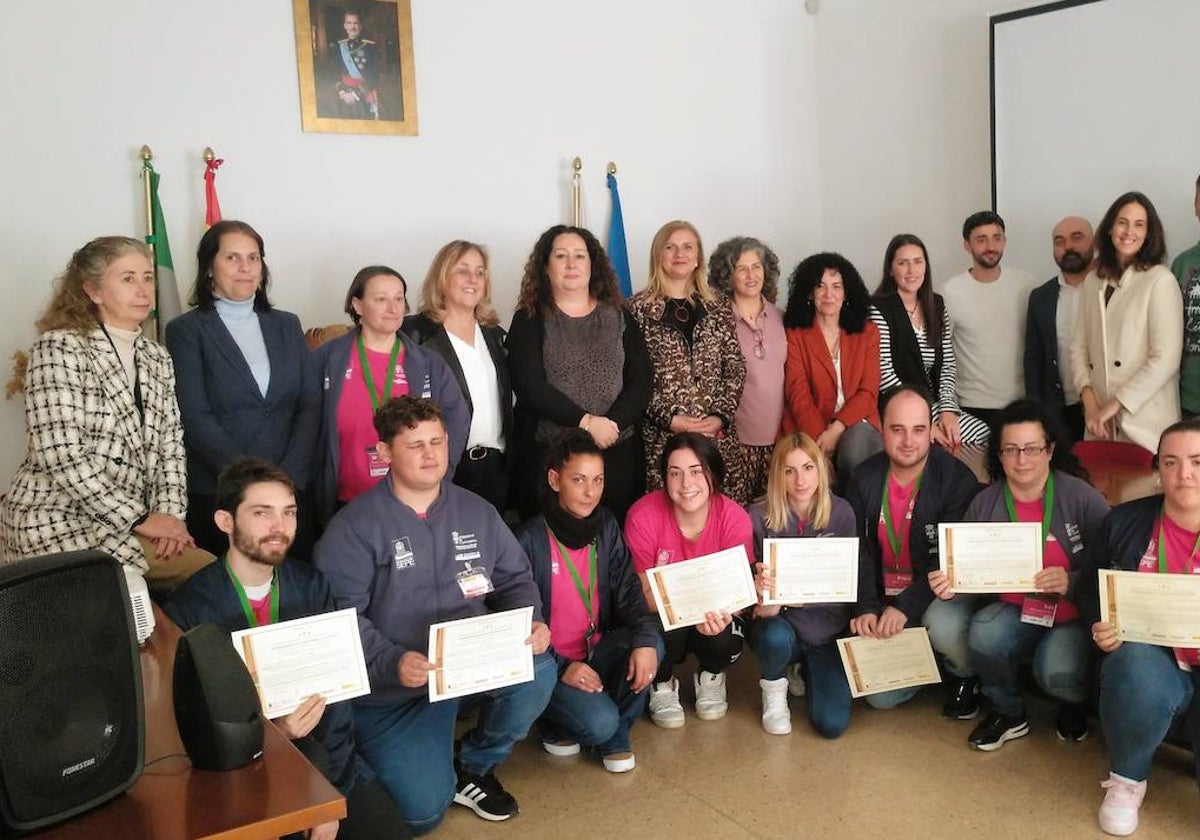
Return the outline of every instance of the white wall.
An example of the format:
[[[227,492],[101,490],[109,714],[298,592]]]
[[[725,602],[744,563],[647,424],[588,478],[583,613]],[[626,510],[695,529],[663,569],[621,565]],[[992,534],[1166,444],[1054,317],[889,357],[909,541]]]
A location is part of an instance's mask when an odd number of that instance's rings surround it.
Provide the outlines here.
[[[202,148],[210,144],[226,162],[217,179],[224,215],[249,220],[265,237],[276,302],[310,324],[339,320],[343,291],[356,268],[376,261],[394,265],[411,280],[410,304],[433,252],[449,238],[464,237],[487,242],[493,253],[494,296],[502,313],[510,312],[525,257],[540,231],[569,217],[569,160],[584,158],[585,221],[604,238],[609,213],[603,166],[614,159],[619,169],[635,289],[644,279],[647,243],[661,222],[681,216],[695,221],[710,248],[728,236],[748,232],[766,239],[789,265],[822,242],[817,146],[814,23],[797,0],[653,0],[610,0],[603,4],[546,0],[517,2],[413,0],[413,14],[420,136],[412,138],[301,133],[291,3],[211,0],[203,4],[132,0],[97,3],[45,0],[6,9],[8,31],[46,36],[12,38],[0,55],[0,77],[10,80],[10,109],[0,141],[5,163],[0,172],[0,298],[5,304],[0,359],[28,346],[35,337],[32,323],[48,295],[50,280],[77,246],[99,233],[144,233],[136,150],[145,142],[154,149],[178,276],[186,294],[203,219]],[[0,404],[0,476],[5,484],[25,452],[20,399]]]

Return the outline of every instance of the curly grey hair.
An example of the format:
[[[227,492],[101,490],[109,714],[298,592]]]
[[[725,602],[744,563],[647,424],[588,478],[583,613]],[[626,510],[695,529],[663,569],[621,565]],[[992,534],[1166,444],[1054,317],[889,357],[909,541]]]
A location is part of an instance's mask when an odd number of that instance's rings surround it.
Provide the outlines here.
[[[740,236],[725,240],[714,250],[709,260],[708,273],[708,284],[717,292],[726,296],[733,296],[732,280],[735,264],[744,252],[751,251],[757,254],[763,265],[764,273],[763,297],[774,304],[777,298],[780,269],[778,257],[769,247],[756,238]]]

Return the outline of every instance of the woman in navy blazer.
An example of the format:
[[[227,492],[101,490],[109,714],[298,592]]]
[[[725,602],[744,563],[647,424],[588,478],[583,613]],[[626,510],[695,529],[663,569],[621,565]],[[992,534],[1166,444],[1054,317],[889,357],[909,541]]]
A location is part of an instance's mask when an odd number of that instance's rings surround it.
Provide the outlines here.
[[[219,555],[227,549],[228,539],[214,524],[216,478],[222,469],[239,456],[254,455],[285,467],[298,487],[307,487],[319,420],[319,395],[315,370],[297,316],[273,308],[268,299],[269,276],[262,237],[246,222],[225,219],[212,226],[201,239],[197,251],[197,274],[189,303],[196,308],[167,324],[166,343],[174,362],[188,467],[188,526],[198,545]],[[313,541],[310,516],[300,516],[294,555],[307,557]]]

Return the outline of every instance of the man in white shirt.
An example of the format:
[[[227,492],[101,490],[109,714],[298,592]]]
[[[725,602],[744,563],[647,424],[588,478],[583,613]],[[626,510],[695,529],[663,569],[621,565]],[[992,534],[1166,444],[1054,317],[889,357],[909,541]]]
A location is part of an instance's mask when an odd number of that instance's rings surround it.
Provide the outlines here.
[[[950,320],[957,367],[957,392],[962,410],[991,423],[999,409],[1025,394],[1023,367],[1025,317],[1029,294],[1038,282],[1033,275],[1015,268],[1000,268],[1006,242],[1004,220],[993,211],[981,211],[968,216],[963,226],[963,248],[972,258],[972,267],[945,282],[941,290]]]
[[[1082,439],[1084,431],[1083,410],[1071,367],[1070,345],[1078,313],[1083,281],[1092,266],[1094,255],[1093,230],[1086,218],[1071,215],[1061,220],[1052,231],[1053,257],[1061,273],[1039,286],[1030,294],[1027,312],[1024,366],[1026,395],[1043,403],[1061,416],[1065,430],[1073,441]]]

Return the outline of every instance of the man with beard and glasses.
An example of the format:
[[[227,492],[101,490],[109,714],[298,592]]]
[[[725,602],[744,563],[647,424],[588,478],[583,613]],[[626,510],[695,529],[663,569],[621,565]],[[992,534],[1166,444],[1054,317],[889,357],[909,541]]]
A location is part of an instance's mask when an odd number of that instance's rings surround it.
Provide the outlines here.
[[[1079,309],[1083,281],[1091,267],[1094,255],[1093,230],[1087,219],[1069,215],[1054,227],[1052,234],[1053,257],[1061,273],[1030,292],[1027,311],[1024,366],[1026,395],[1041,402],[1060,415],[1065,429],[1073,442],[1083,439],[1084,425],[1082,402],[1073,380],[1070,351],[1072,336]]]
[[[184,632],[204,623],[213,623],[230,633],[256,626],[329,612],[337,609],[327,580],[312,566],[286,557],[296,532],[295,484],[284,469],[259,458],[238,458],[222,471],[217,480],[215,524],[230,539],[227,553],[182,585],[163,609]],[[347,800],[347,819],[317,825],[309,834],[310,840],[410,837],[399,811],[358,754],[354,739],[352,710],[348,701],[327,705],[323,697],[314,694],[292,713],[274,722]]]
[[[1200,242],[1177,255],[1171,264],[1171,270],[1180,284],[1184,308],[1184,346],[1180,372],[1180,399],[1182,413],[1185,419],[1200,416]],[[1196,217],[1200,220],[1200,176],[1196,182],[1194,205]]]
[[[981,211],[968,216],[963,226],[963,248],[972,257],[972,266],[966,271],[947,280],[941,290],[950,322],[957,365],[957,393],[962,410],[991,424],[1001,408],[1025,394],[1023,367],[1025,316],[1029,295],[1038,281],[1032,274],[1010,267],[1002,270],[1000,265],[1006,244],[1004,220],[993,211]]]

